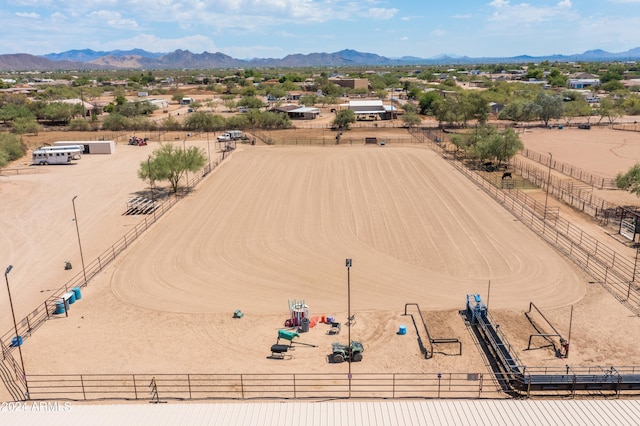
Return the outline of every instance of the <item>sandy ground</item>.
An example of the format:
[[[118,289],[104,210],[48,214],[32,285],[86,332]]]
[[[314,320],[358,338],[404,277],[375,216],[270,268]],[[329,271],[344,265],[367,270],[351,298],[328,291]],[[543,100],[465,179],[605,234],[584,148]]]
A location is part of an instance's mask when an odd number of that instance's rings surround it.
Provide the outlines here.
[[[291,360],[280,362],[267,358],[288,313],[287,300],[304,299],[312,316],[333,315],[342,323],[347,317],[347,272],[344,258],[354,259],[350,272],[351,312],[356,314],[351,336],[365,344],[365,360],[352,366],[354,372],[482,372],[489,371],[458,311],[464,308],[466,293],[479,293],[486,297],[490,281],[490,309],[526,365],[564,365],[568,360],[556,358],[550,348],[525,351],[529,334],[536,332],[523,314],[532,300],[559,329],[568,332],[569,306],[574,306],[571,365],[640,365],[638,320],[602,288],[546,244],[432,151],[424,147],[352,146],[329,147],[242,146],[111,265],[90,282],[68,316],[47,322],[22,346],[28,373],[216,373],[331,372],[346,371],[346,366],[327,363],[331,341],[346,340],[346,326],[338,338],[327,335],[328,325],[319,324],[299,339],[319,347],[296,347]],[[94,259],[143,218],[122,216],[128,199],[149,186],[135,176],[138,167],[158,145],[154,141],[147,147],[118,146],[115,155],[87,156],[71,166],[32,167],[33,173],[0,176],[0,197],[2,201],[0,258],[15,267],[9,276],[17,318],[22,318],[79,270],[80,260],[71,200],[75,199],[85,260]],[[587,168],[589,164],[607,163],[594,172],[626,168],[640,146],[635,134],[616,132],[605,138],[611,146],[625,146],[624,166],[618,151],[605,148],[591,152],[592,136],[602,133],[580,131],[590,148],[567,152],[565,161]],[[431,361],[422,358],[410,318],[403,316],[405,303],[419,303],[433,337],[457,337],[463,342],[463,356],[436,355]],[[560,161],[565,144],[547,148],[552,142],[534,132],[523,139],[528,147],[543,152],[552,149]],[[0,323],[8,331],[12,320],[3,314]],[[186,143],[206,147],[206,141],[191,138]],[[409,326],[406,336],[397,335],[400,324]],[[73,271],[63,271],[65,259],[74,263]],[[231,318],[236,308],[246,313],[242,319]],[[0,305],[7,306],[6,294],[0,295]]]

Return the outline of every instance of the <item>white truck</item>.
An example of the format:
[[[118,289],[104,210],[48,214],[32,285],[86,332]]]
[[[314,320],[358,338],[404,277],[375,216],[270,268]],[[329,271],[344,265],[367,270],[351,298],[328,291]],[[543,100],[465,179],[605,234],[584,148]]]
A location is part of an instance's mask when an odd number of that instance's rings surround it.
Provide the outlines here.
[[[218,136],[217,139],[219,141],[226,141],[237,140],[241,139],[243,135],[242,131],[238,130],[230,130]]]

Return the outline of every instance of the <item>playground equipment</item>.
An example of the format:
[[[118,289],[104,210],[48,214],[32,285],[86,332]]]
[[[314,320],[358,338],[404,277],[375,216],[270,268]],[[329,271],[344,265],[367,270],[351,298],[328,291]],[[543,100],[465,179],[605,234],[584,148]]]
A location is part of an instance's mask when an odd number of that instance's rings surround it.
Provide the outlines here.
[[[363,357],[362,353],[364,350],[363,346],[360,342],[356,341],[351,341],[350,347],[346,347],[348,346],[337,342],[332,344],[332,362],[337,363],[341,363],[345,361],[349,361],[357,362],[361,361]]]
[[[288,301],[290,316],[284,323],[285,327],[302,327],[304,322],[305,323],[307,322],[302,319],[309,319],[309,312],[308,307],[303,300],[294,300],[292,301]]]
[[[282,339],[286,340],[290,342],[288,346],[292,348],[293,344],[298,344],[313,347],[318,347],[315,345],[307,343],[299,342],[298,341],[294,342],[293,339],[299,337],[299,333],[298,332],[287,330],[281,329],[279,330],[278,331],[278,336],[276,344],[279,344],[280,339]]]
[[[458,344],[458,353],[452,355],[462,355],[462,343],[456,338],[433,338],[430,333],[418,304],[416,303],[406,303],[405,308],[404,315],[409,315],[412,319],[415,328],[418,333],[418,340],[421,350],[424,354],[426,359],[433,357],[434,351],[433,344]],[[413,315],[408,313],[408,306],[415,306],[422,322],[428,340],[429,348],[424,347],[416,321]],[[402,332],[402,325],[399,334],[404,334],[406,333],[406,327],[403,333]]]

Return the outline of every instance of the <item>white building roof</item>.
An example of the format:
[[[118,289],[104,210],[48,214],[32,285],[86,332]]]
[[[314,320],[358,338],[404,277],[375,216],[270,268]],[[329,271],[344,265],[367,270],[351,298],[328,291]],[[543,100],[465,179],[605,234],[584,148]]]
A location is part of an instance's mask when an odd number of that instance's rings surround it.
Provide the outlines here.
[[[301,107],[294,109],[287,112],[296,113],[320,113],[320,111],[318,108],[308,107]]]
[[[378,99],[374,100],[350,100],[349,102],[349,106],[352,107],[379,107],[383,105],[383,104],[382,100]]]
[[[534,426],[556,425],[560,426],[575,425],[640,425],[640,400],[506,400],[410,400],[376,401],[243,402],[221,403],[188,403],[171,401],[159,404],[145,402],[116,405],[101,404],[92,405],[70,402],[29,402],[19,405],[20,410],[0,412],[0,419],[3,424],[19,424],[23,426],[70,426],[91,424],[95,426],[120,424],[141,426],[150,425],[158,426],[167,425],[283,426],[296,425],[314,426],[343,425],[347,426],[366,425],[374,426],[453,425],[485,425],[496,426],[529,425]]]

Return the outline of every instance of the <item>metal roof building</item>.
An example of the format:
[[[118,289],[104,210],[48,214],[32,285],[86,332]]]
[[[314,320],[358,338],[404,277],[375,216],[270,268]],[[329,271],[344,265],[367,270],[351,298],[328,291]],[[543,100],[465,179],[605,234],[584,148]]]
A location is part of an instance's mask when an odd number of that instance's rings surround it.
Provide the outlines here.
[[[0,423],[7,424],[61,426],[88,425],[193,425],[257,426],[262,425],[287,426],[291,425],[322,426],[344,425],[349,426],[478,425],[529,425],[533,426],[552,425],[564,426],[571,425],[640,425],[640,400],[617,400],[409,400],[381,401],[257,402],[187,403],[173,402],[162,404],[149,404],[91,405],[69,402],[18,402],[0,412]]]

